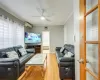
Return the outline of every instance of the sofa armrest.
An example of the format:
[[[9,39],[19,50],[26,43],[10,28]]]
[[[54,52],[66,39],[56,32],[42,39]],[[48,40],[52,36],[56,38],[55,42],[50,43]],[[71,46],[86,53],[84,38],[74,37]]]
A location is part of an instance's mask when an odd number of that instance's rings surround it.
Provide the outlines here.
[[[19,61],[19,59],[15,58],[0,58],[0,63],[3,62],[10,62]]]
[[[10,58],[0,58],[0,67],[4,66],[2,67],[9,67],[7,66],[11,67],[15,67],[19,65],[19,60],[15,58],[16,59]]]
[[[31,48],[33,49],[26,49],[27,53],[35,53],[35,49]]]
[[[60,62],[74,62],[74,57],[69,57],[71,58],[66,57],[62,57],[61,59],[60,57]]]
[[[12,79],[17,79],[19,76],[19,60],[18,59],[6,58],[0,58],[0,74],[1,72],[0,76],[2,74],[2,76],[9,76],[8,77],[9,79],[7,80]],[[3,75],[2,73],[3,72]],[[4,75],[4,73],[5,73],[5,74]],[[7,74],[8,75],[6,75],[6,74]]]
[[[61,47],[56,47],[56,51],[60,51]]]

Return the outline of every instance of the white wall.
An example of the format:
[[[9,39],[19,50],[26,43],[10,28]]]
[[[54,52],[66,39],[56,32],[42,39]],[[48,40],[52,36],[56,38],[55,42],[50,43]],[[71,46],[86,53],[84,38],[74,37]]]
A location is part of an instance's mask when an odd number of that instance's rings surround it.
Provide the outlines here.
[[[78,61],[76,60],[79,60],[80,56],[79,58],[80,54],[80,45],[79,47],[80,43],[80,38],[79,27],[80,29],[79,24],[79,0],[73,0],[73,10],[74,10],[72,14],[70,14],[68,19],[65,25],[64,26],[64,45],[65,43],[69,44],[73,44],[75,47],[75,80],[80,80],[80,65]],[[74,38],[75,35],[75,40]]]
[[[75,47],[75,80],[80,80],[80,65],[78,61],[76,60],[79,60],[80,52],[80,45],[79,47],[80,43],[80,38],[79,27],[80,29],[79,24],[79,0],[73,0],[73,10],[74,10],[72,14],[70,14],[68,19],[67,20],[66,24],[64,26],[64,45],[65,43],[69,44],[73,44]],[[75,35],[75,39],[74,37]]]
[[[3,15],[13,20],[14,21],[15,21],[23,25],[24,23],[24,21],[20,20],[6,11],[1,8],[0,9],[0,15]]]
[[[80,56],[80,45],[79,47],[80,43],[80,36],[79,29],[80,31],[79,22],[79,1],[81,0],[73,0],[73,13],[69,15],[69,19],[68,17],[67,21],[64,26],[64,45],[65,43],[69,44],[73,44],[75,47],[75,80],[80,80],[80,65],[78,61],[76,60],[79,60]]]
[[[80,56],[79,58],[80,54],[80,45],[79,47],[80,43],[80,33],[79,29],[80,31],[79,22],[79,16],[80,18],[79,11],[79,1],[81,0],[73,0],[73,3],[74,7],[73,5],[74,11],[73,10],[74,14],[74,31],[75,39],[74,43],[75,47],[75,80],[80,80],[80,65],[78,61],[76,60],[79,60]]]
[[[55,48],[58,47],[62,47],[64,44],[64,26],[60,25],[59,26],[55,25],[57,26],[53,25],[55,26],[48,26],[48,30],[50,31],[50,52],[55,52]],[[38,33],[42,34],[42,31],[44,31],[44,26],[39,25],[35,25],[31,31],[31,32]]]
[[[64,26],[64,44],[67,44],[65,43],[70,44],[74,44],[74,18],[73,14],[74,13],[70,14],[69,19],[68,17],[67,21]]]

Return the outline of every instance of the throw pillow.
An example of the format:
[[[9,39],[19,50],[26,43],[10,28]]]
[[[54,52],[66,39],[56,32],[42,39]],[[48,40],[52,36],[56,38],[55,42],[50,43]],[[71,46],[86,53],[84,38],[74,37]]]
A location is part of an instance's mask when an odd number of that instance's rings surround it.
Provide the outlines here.
[[[24,48],[20,48],[19,51],[23,57],[25,54],[27,54],[26,50]]]
[[[17,53],[14,51],[9,51],[11,52],[6,52],[8,58],[19,58]]]
[[[74,54],[70,52],[69,52],[65,54],[64,57],[72,57]]]
[[[64,55],[69,52],[68,51],[66,48],[63,53],[64,53]]]
[[[60,50],[60,53],[63,53],[65,48],[63,46]]]

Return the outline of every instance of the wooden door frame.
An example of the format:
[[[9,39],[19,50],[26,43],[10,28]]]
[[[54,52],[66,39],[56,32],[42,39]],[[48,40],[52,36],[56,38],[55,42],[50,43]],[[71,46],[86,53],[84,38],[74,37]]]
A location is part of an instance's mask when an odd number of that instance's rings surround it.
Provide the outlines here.
[[[85,4],[85,0],[80,0],[80,59],[84,59],[84,49],[86,49],[84,44],[85,36],[85,31],[84,33],[85,29],[84,31],[85,27],[84,29],[85,24],[84,26],[85,22],[84,20],[85,8],[84,10]],[[85,72],[84,68],[86,64],[80,63],[80,80],[85,80],[86,78]],[[84,60],[84,62],[85,62],[85,61]]]
[[[94,77],[96,78],[94,79],[100,80],[100,0],[98,0],[98,5],[94,6],[92,9],[87,12],[86,11],[86,0],[80,0],[80,7],[79,5],[80,9],[80,59],[84,59],[84,63],[80,63],[80,80],[86,80],[86,71],[92,75]],[[86,67],[86,43],[93,44],[98,44],[98,66],[99,70],[98,73],[99,73],[97,77],[94,73],[93,75],[92,72],[84,67]],[[90,14],[92,12],[97,9],[98,7],[98,18],[99,16],[98,21],[98,41],[86,41],[86,16]]]
[[[98,21],[98,33],[99,35],[100,33],[100,0],[98,0],[98,18],[99,16]],[[99,48],[98,52],[99,54],[98,55],[99,59],[98,57],[99,63],[98,61],[99,72],[98,77],[99,79],[97,80],[100,80],[100,44],[99,42],[98,48]],[[98,35],[98,38],[100,42],[100,36]]]

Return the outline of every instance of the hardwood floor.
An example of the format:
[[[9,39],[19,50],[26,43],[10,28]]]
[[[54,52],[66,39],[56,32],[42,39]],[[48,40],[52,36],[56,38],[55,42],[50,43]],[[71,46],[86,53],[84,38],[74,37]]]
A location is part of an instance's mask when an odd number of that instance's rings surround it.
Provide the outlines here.
[[[47,57],[47,63],[45,76],[44,80],[60,80],[59,73],[58,65],[57,61],[56,56],[55,54],[48,54]]]
[[[20,77],[18,80],[60,80],[59,75],[59,71],[57,62],[56,55],[54,54],[47,54],[47,58],[45,63],[46,65],[44,67],[44,72],[45,70],[44,77],[43,76],[42,74],[41,74],[43,70],[42,71],[41,67],[36,66],[36,67],[31,66],[30,68],[30,65]]]
[[[33,67],[32,71],[27,77],[22,79],[23,80],[44,80],[41,74],[41,70],[42,71],[40,67]]]
[[[60,80],[59,75],[59,71],[57,62],[56,55],[54,54],[48,54],[47,57],[44,67],[45,74],[44,72],[44,78],[42,74],[41,74],[43,71],[41,68],[42,67],[35,66],[37,67],[33,66],[29,66],[28,69],[27,67],[24,73],[20,76],[18,80]],[[66,80],[73,80],[71,79],[63,79]]]

